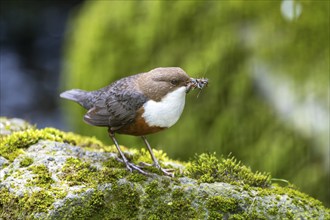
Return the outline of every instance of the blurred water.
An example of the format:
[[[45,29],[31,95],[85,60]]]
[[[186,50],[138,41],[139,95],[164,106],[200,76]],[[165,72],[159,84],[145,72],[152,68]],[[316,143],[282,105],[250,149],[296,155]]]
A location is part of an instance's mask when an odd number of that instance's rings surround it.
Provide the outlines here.
[[[0,109],[0,116],[23,118],[37,124],[39,127],[54,126],[60,128],[64,128],[63,123],[60,117],[59,110],[57,106],[53,109],[48,107],[54,105],[54,100],[43,101],[49,97],[38,81],[28,73],[30,71],[23,68],[18,55],[14,51],[5,49],[0,52],[1,66],[1,72],[0,95],[1,102]],[[48,83],[48,85],[50,90],[56,90],[57,82]]]
[[[313,93],[313,90],[303,91],[303,94],[294,91],[295,86],[290,77],[284,77],[288,74],[275,74],[266,64],[259,62],[255,62],[253,66],[253,71],[252,71],[254,80],[261,93],[265,98],[274,108],[283,121],[296,130],[314,140],[315,144],[313,150],[318,151],[324,158],[324,167],[329,173],[330,167],[329,153],[330,149],[329,137],[330,129],[329,125],[330,117],[329,107]]]
[[[66,127],[60,116],[60,110],[58,104],[58,94],[59,76],[61,65],[62,44],[64,39],[66,24],[70,13],[75,7],[81,3],[81,0],[72,0],[59,3],[48,1],[39,2],[35,1],[30,1],[28,5],[25,1],[6,1],[1,3],[0,32],[1,51],[0,52],[0,116],[23,118],[40,127],[52,126],[58,128],[65,129]]]
[[[15,52],[11,50],[6,49],[2,49],[0,53],[1,66],[0,67],[1,75],[0,94],[1,102],[0,109],[1,115],[17,115],[25,114],[30,107],[33,102],[33,89],[35,86],[35,82],[33,78],[26,74],[23,74],[23,70],[19,61],[19,58]]]
[[[298,1],[290,0],[283,0],[281,6],[281,12],[284,18],[290,21],[297,19],[301,15],[302,11],[302,7],[300,3]]]

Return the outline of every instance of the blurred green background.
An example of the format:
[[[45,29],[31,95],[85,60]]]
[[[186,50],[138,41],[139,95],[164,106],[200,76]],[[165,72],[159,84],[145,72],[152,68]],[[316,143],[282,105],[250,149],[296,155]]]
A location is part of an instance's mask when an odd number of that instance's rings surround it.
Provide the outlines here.
[[[254,170],[270,172],[274,178],[286,179],[305,192],[322,201],[329,207],[330,203],[329,178],[329,25],[329,1],[287,1],[87,1],[74,11],[68,25],[63,60],[64,64],[61,78],[62,90],[76,88],[94,90],[105,86],[122,77],[151,70],[156,67],[178,66],[184,69],[191,77],[208,77],[210,84],[198,97],[196,91],[188,95],[184,112],[178,123],[168,130],[148,137],[153,148],[164,150],[172,158],[186,160],[201,152],[215,152],[219,155],[233,155]],[[93,135],[112,145],[105,128],[92,127],[83,123],[82,118],[85,112],[81,107],[71,102],[62,101],[64,114],[73,131],[87,135]],[[119,144],[131,147],[145,147],[139,138],[119,135]]]

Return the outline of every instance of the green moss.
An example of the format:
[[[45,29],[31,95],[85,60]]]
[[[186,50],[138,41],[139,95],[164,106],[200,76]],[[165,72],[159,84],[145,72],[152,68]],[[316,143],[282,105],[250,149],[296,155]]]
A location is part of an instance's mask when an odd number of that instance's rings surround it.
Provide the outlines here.
[[[270,180],[270,175],[268,174],[257,172],[253,173],[250,168],[243,165],[234,158],[221,158],[220,162],[214,154],[202,154],[197,156],[195,160],[188,166],[186,174],[190,177],[196,179],[200,182],[212,183],[213,182],[224,182],[232,184],[238,184],[242,185],[246,184],[250,186],[269,187],[271,183]]]
[[[149,216],[149,219],[161,219],[161,216],[166,217],[168,212],[163,209],[167,206],[166,202],[166,198],[165,200],[164,197],[169,190],[167,190],[167,188],[162,187],[161,183],[158,182],[160,181],[154,180],[145,186],[145,191],[146,195],[143,199],[141,203],[144,211],[145,209],[145,213],[142,214],[145,216]],[[155,204],[158,204],[156,208]]]
[[[107,200],[107,208],[111,210],[111,217],[114,219],[130,219],[134,218],[139,215],[138,214],[139,208],[141,204],[140,203],[140,196],[136,188],[132,185],[128,183],[126,184],[122,184],[114,185],[111,191],[111,194],[107,195],[106,202]]]
[[[214,196],[207,199],[206,206],[209,210],[214,211],[219,211],[223,213],[233,212],[237,209],[238,203],[238,202],[236,199],[232,198],[228,198],[221,196]]]
[[[270,188],[263,188],[257,187],[259,188],[252,187],[249,191],[254,190],[257,194],[258,197],[274,197],[273,203],[265,210],[270,216],[281,216],[281,218],[290,219],[295,219],[301,211],[293,209],[288,208],[283,211],[279,209],[280,207],[278,203],[282,196],[287,196],[291,199],[290,203],[294,204],[295,206],[303,208],[308,211],[310,206],[314,208],[313,212],[316,212],[315,217],[319,217],[320,216],[317,210],[321,207],[324,207],[320,201],[313,198],[304,193],[301,192],[296,189],[292,188],[292,184],[285,187],[278,186],[273,184]],[[251,203],[250,209],[251,213],[255,216],[260,216],[256,219],[266,219],[265,216],[259,213],[256,208],[253,208]],[[325,214],[324,219],[330,218],[330,209],[324,208]],[[307,215],[305,216],[312,216],[312,212],[311,214],[309,210]]]
[[[171,202],[166,195],[172,190],[164,186],[158,180],[154,180],[145,186],[145,190],[146,196],[143,200],[142,202],[143,210],[145,210],[144,216],[149,216],[149,219],[168,219],[171,215],[170,208]],[[157,204],[156,206],[154,205]]]
[[[113,168],[115,167],[120,168],[124,168],[126,167],[124,163],[118,161],[116,158],[112,157],[113,158],[110,158],[103,162],[102,164],[104,167]]]
[[[146,195],[142,201],[142,206],[144,211],[143,216],[147,216],[149,220],[150,219],[191,219],[195,218],[198,214],[196,209],[192,205],[195,196],[191,193],[187,193],[180,187],[176,187],[166,181],[161,181],[161,179],[155,179],[149,183],[144,187]]]
[[[307,205],[313,207],[321,207],[323,206],[322,202],[311,197],[306,194],[299,191],[290,187],[280,187],[275,185],[270,192],[268,189],[264,189],[259,192],[263,193],[267,192],[266,193],[270,194],[270,193],[278,195],[288,195],[292,200],[293,198],[293,204],[300,205]]]
[[[239,204],[239,201],[233,198],[225,197],[218,195],[220,196],[215,196],[209,197],[206,201],[206,206],[209,211],[209,218],[212,219],[220,219],[225,218],[226,220],[229,216],[232,217],[228,219],[245,219],[243,215],[240,212],[238,204]],[[233,216],[232,213],[237,213]]]
[[[245,218],[243,214],[235,214],[231,215],[228,219],[229,220],[243,220],[247,219],[246,216]]]
[[[58,211],[60,213],[61,219],[129,219],[135,219],[137,218],[140,205],[140,197],[139,193],[135,187],[129,183],[125,184],[117,184],[112,187],[103,191],[92,189],[89,193],[85,192],[86,193],[81,194],[79,199],[76,198],[68,199],[65,203]]]
[[[287,210],[286,214],[285,218],[286,216],[286,220],[287,219],[293,220],[294,219],[294,215],[292,211],[293,210]]]
[[[30,166],[33,162],[33,159],[29,157],[27,157],[27,156],[23,158],[20,162],[20,166],[22,167],[26,167]]]
[[[168,186],[163,186],[157,179],[152,181],[147,185],[145,187],[145,191],[149,198],[160,198],[168,193],[169,190],[170,192],[170,189],[168,189]]]
[[[145,148],[141,148],[141,149],[137,151],[138,150],[132,151],[136,154],[133,154],[132,162],[137,163],[143,162],[152,164],[153,162],[151,158],[150,154]],[[169,159],[165,152],[164,152],[161,150],[157,150],[153,149],[153,152],[159,163],[161,163],[164,161],[168,161]]]
[[[196,211],[192,206],[192,202],[195,196],[193,194],[189,194],[187,195],[185,191],[181,188],[177,188],[172,191],[172,206],[170,210],[173,214],[175,217],[176,215],[178,219],[184,218],[182,219],[190,219],[196,216]]]
[[[9,194],[9,190],[3,187],[3,188],[0,189],[0,219],[18,219],[19,212],[18,214],[17,210],[19,209],[18,202],[18,197],[13,196],[10,192]]]
[[[47,212],[55,200],[55,199],[52,193],[47,190],[42,190],[34,192],[31,194],[25,194],[23,198],[21,199],[20,199],[19,203],[23,210],[23,213],[30,213]]]
[[[66,190],[63,190],[63,188],[57,187],[55,186],[54,188],[54,186],[49,189],[53,194],[54,196],[54,198],[58,199],[62,199],[68,195],[66,194],[68,194]]]
[[[38,186],[44,188],[42,189],[46,189],[50,188],[51,184],[55,182],[52,178],[51,174],[48,170],[48,168],[44,165],[39,165],[37,166],[32,166],[27,169],[31,171],[32,171],[33,175],[34,173],[35,175],[30,183],[26,184],[29,186]]]
[[[0,213],[0,218],[7,219],[33,219],[32,213],[47,212],[52,205],[55,199],[51,192],[47,190],[42,190],[30,193],[32,194],[26,193],[22,196],[24,197],[19,197],[11,193],[7,189],[3,188],[0,191],[0,207],[3,209]]]
[[[128,181],[135,182],[144,182],[148,179],[147,176],[139,174],[140,173],[129,173],[127,177],[126,177]]]
[[[92,178],[96,176],[95,173],[97,171],[95,167],[91,166],[90,163],[84,162],[80,159],[71,157],[67,159],[65,165],[63,166],[62,173],[63,171],[62,179],[66,180],[70,186],[75,185],[88,184],[95,183],[96,179]]]
[[[296,189],[292,188],[290,185],[285,187],[278,186],[276,185],[272,185],[271,187],[267,188],[256,188],[250,189],[256,191],[258,196],[263,197],[271,196],[275,196],[274,205],[276,205],[281,198],[281,196],[286,195],[291,199],[292,199],[291,203],[299,207],[303,206],[304,207],[308,206],[311,207],[323,207],[323,205],[320,201],[313,198],[306,194],[301,192]],[[271,207],[273,208],[269,208],[268,212],[273,213],[273,214],[278,212],[277,208],[275,207]]]
[[[66,181],[68,185],[72,186],[75,185],[83,185],[94,188],[98,184],[107,183],[111,183],[115,182],[119,179],[123,178],[127,176],[132,180],[139,181],[138,179],[145,179],[146,177],[140,174],[131,173],[127,171],[125,167],[121,167],[121,163],[115,163],[114,160],[116,159],[111,159],[104,163],[105,166],[99,169],[93,166],[89,163],[76,158],[71,157],[67,159],[63,167],[62,172],[61,179]]]
[[[209,219],[224,219],[224,218],[223,214],[217,212],[211,211],[209,214]]]
[[[256,212],[242,212],[244,213],[234,214],[231,215],[227,218],[225,219],[232,220],[241,220],[252,219],[260,220],[264,220],[268,219]]]
[[[267,212],[268,212],[270,215],[275,216],[278,214],[278,210],[279,211],[277,206],[273,206],[275,207],[270,207]]]
[[[125,168],[115,168],[117,167],[110,168],[104,167],[106,168],[102,168],[97,172],[93,174],[97,175],[93,177],[96,181],[98,184],[107,183],[113,183],[127,176],[128,175],[133,175]],[[142,176],[139,178],[144,178],[144,176],[140,174],[136,174],[136,176]],[[132,180],[133,182],[133,179],[137,181],[138,181],[138,177],[133,177]]]
[[[66,200],[65,204],[56,212],[62,217],[58,217],[58,218],[65,219],[104,219],[104,215],[103,211],[105,210],[104,207],[105,204],[104,199],[104,193],[98,190],[94,190],[93,193],[82,196],[82,202],[80,199],[74,198]]]
[[[46,128],[41,130],[31,128],[33,129],[28,129],[23,131],[15,132],[8,136],[1,137],[0,146],[0,155],[11,161],[13,161],[16,157],[24,152],[23,148],[26,148],[31,145],[36,143],[40,140],[48,140],[67,143],[74,145],[78,145],[82,147],[100,149],[103,145],[101,142],[94,138],[89,137],[85,137],[71,133],[67,133],[53,128]]]
[[[66,200],[64,205],[57,211],[60,219],[133,219],[137,218],[140,204],[140,196],[138,191],[133,185],[129,184],[120,184],[116,183],[113,187],[104,190],[92,189],[88,192],[85,192],[78,197],[80,198],[71,198]]]

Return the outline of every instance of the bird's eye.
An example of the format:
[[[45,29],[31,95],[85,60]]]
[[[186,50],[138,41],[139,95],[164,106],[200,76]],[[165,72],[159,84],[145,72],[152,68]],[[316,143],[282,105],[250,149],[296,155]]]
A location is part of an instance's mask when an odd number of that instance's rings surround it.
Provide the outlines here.
[[[172,85],[178,85],[179,81],[174,79],[173,79],[170,81]]]

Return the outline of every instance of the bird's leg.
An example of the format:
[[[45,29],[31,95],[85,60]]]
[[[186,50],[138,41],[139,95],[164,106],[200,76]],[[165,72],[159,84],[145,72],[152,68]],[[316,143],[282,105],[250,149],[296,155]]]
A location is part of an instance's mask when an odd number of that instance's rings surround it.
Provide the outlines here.
[[[145,136],[141,136],[141,137],[146,145],[147,148],[150,154],[153,161],[153,166],[154,166],[160,170],[166,175],[172,177],[174,177],[174,174],[169,171],[173,171],[174,170],[163,169],[160,165],[158,161],[154,155],[150,146],[150,145],[147,140]],[[147,165],[145,162],[144,165]]]
[[[109,129],[108,132],[110,137],[113,141],[121,157],[123,162],[124,162],[128,170],[131,172],[134,170],[135,170],[145,175],[150,175],[150,174],[144,171],[138,166],[134,164],[129,162],[122,151],[121,150],[115,137],[115,136],[114,132]]]

